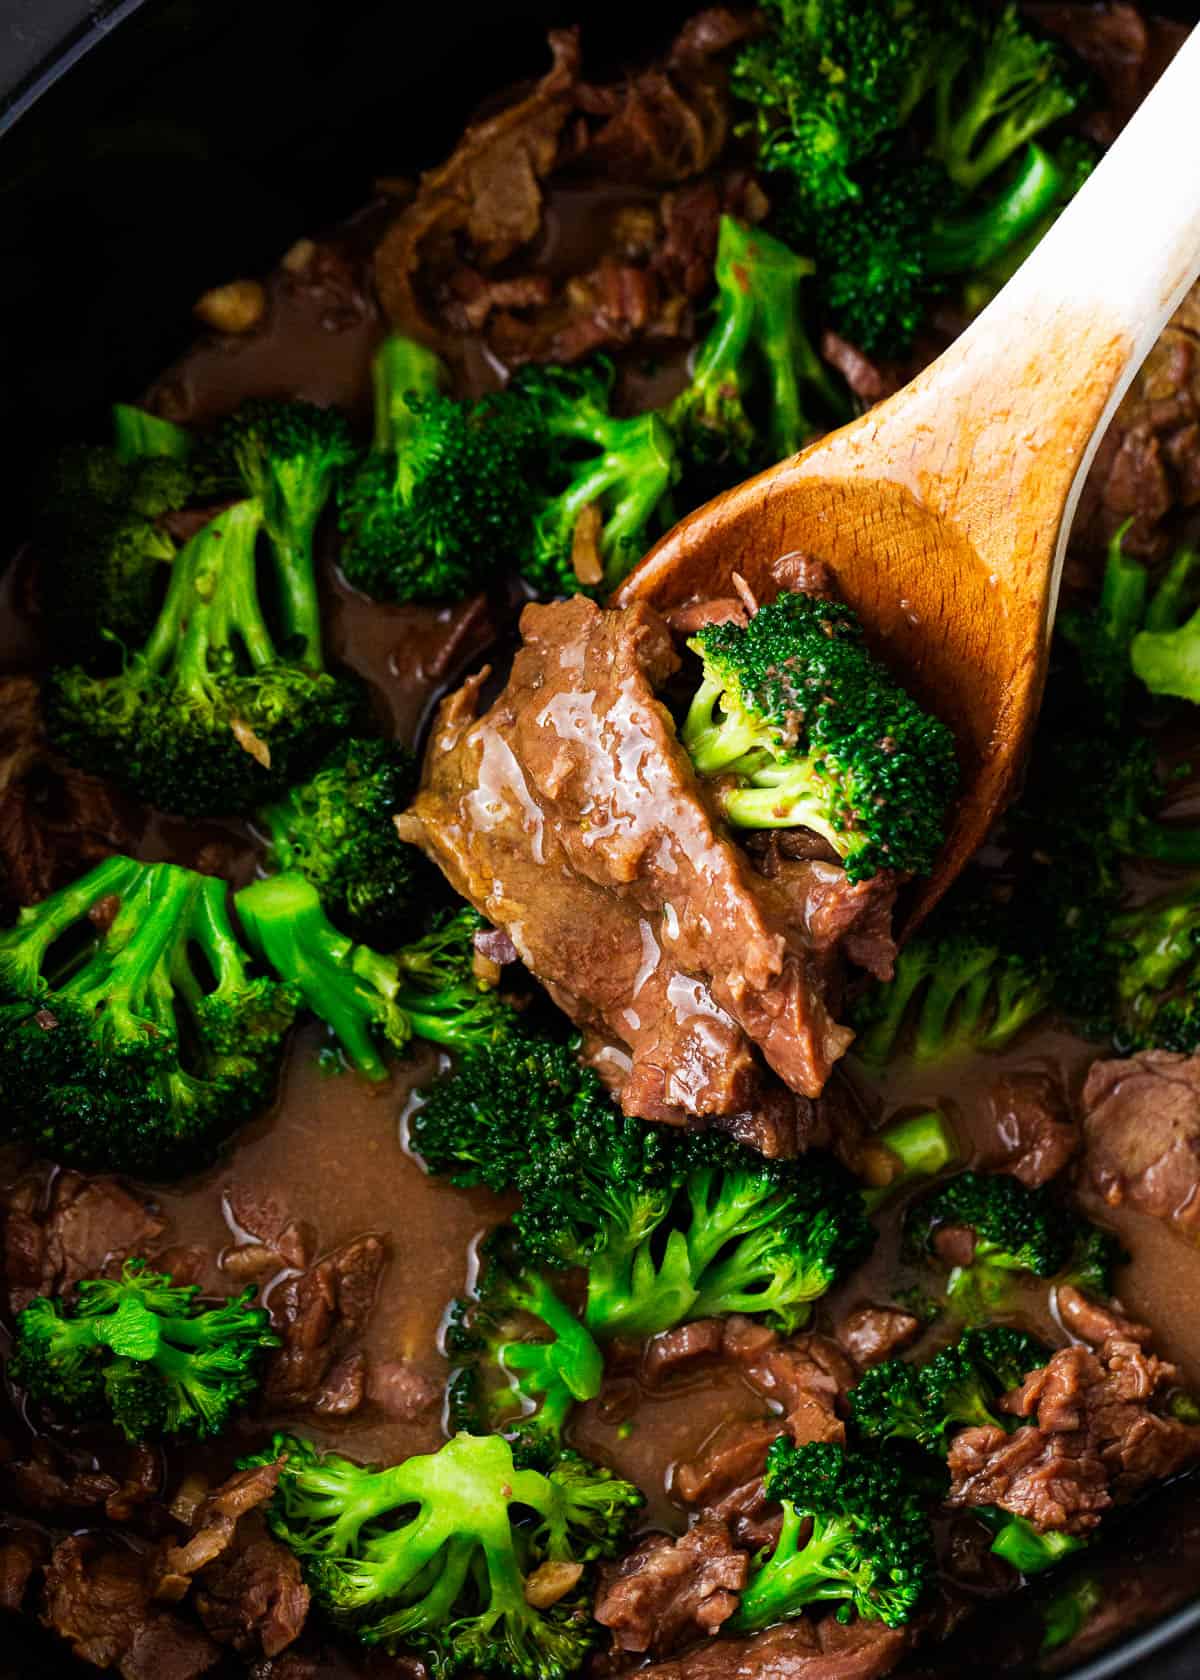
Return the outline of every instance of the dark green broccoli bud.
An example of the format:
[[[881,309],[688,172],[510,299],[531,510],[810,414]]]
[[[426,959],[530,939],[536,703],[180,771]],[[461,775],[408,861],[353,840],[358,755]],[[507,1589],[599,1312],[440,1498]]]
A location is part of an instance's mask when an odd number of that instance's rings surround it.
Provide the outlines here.
[[[417,766],[413,755],[399,744],[378,738],[351,738],[335,745],[311,775],[257,815],[269,838],[268,865],[275,870],[300,872],[318,891],[328,916],[340,930],[358,941],[389,949],[408,935],[428,904],[434,882],[418,851],[400,840],[393,819],[414,792]]]
[[[930,1110],[894,1121],[874,1134],[870,1140],[873,1147],[886,1149],[891,1176],[863,1191],[864,1206],[870,1211],[910,1187],[914,1182],[934,1177],[956,1162],[959,1154],[957,1141],[949,1124],[938,1110]]]
[[[925,1508],[925,1493],[910,1467],[887,1451],[850,1451],[827,1442],[795,1446],[787,1437],[779,1437],[769,1450],[765,1483],[767,1493],[784,1505],[781,1536],[770,1554],[756,1558],[738,1610],[728,1625],[735,1632],[751,1632],[800,1615],[813,1604],[834,1601],[843,1620],[855,1614],[896,1628],[910,1621],[935,1573],[932,1529]]]
[[[253,1289],[214,1308],[200,1305],[196,1287],[175,1286],[169,1275],[149,1272],[141,1259],[126,1260],[119,1280],[91,1279],[80,1282],[75,1302],[69,1308],[58,1298],[38,1296],[17,1316],[9,1378],[32,1397],[77,1421],[110,1419],[132,1441],[182,1436],[203,1439],[223,1434],[234,1414],[245,1407],[257,1392],[264,1353],[279,1344],[265,1310],[251,1305]]]
[[[11,1123],[15,1132],[61,1162],[165,1177],[204,1165],[228,1133],[263,1107],[274,1091],[284,1036],[294,1016],[298,998],[288,987],[256,977],[228,919],[225,883],[170,865],[146,865],[116,856],[21,914],[14,928],[0,933],[0,1060],[4,1062]]]
[[[611,414],[613,370],[605,361],[582,367],[526,367],[511,386],[512,398],[522,403],[543,440],[537,476],[532,540],[519,565],[528,582],[541,594],[577,593],[583,585],[615,589],[672,518],[669,494],[679,472],[672,430],[655,411],[624,419]]]
[[[321,620],[314,570],[313,544],[319,520],[331,496],[338,475],[355,456],[347,421],[336,410],[297,400],[250,399],[220,423],[208,441],[209,469],[226,475],[262,508],[263,525],[276,554],[284,650],[288,657],[317,670],[322,661]]]
[[[1026,1272],[1034,1277],[1084,1283],[1102,1295],[1111,1295],[1111,1273],[1122,1252],[1116,1240],[1065,1206],[1048,1185],[1030,1190],[1009,1174],[968,1171],[954,1176],[911,1205],[906,1220],[906,1241],[918,1252],[934,1253],[934,1237],[943,1225],[967,1226],[975,1236],[973,1263],[953,1268],[947,1290],[953,1308],[967,1318],[986,1318],[1011,1295],[1012,1275]]]
[[[472,402],[458,401],[442,393],[447,374],[435,354],[416,343],[394,334],[383,343],[374,360],[375,428],[371,451],[342,488],[342,569],[351,584],[378,599],[390,601],[452,601],[483,587],[508,563],[522,563],[529,547],[532,517],[532,474],[545,446],[536,414],[506,392]]]
[[[448,1391],[450,1426],[475,1433],[502,1433],[511,1441],[521,1463],[547,1469],[562,1453],[564,1428],[574,1404],[595,1397],[603,1379],[603,1357],[594,1339],[541,1274],[525,1266],[509,1232],[491,1232],[480,1254],[480,1270],[472,1297],[454,1304],[445,1337],[446,1352],[455,1364]]]
[[[919,1366],[897,1358],[881,1363],[866,1373],[850,1394],[852,1414],[859,1431],[874,1439],[906,1439],[935,1450],[946,1449],[948,1431],[961,1427],[986,1425],[1012,1429],[1019,1420],[996,1409],[996,1402],[1047,1361],[1048,1351],[1034,1336],[1002,1325],[966,1331],[961,1338]]]
[[[1187,886],[1112,918],[1108,935],[1116,953],[1115,1039],[1121,1051],[1154,1048],[1181,1049],[1179,1038],[1196,1019],[1195,1001],[1200,960],[1200,888]]]
[[[168,580],[177,545],[161,521],[164,515],[184,507],[194,492],[189,466],[175,459],[144,455],[126,457],[107,447],[80,445],[65,450],[53,461],[39,490],[35,527],[38,567],[39,604],[59,655],[99,670],[118,667],[123,649],[135,647],[149,632]]]
[[[291,783],[303,767],[350,727],[357,704],[353,689],[323,671],[282,657],[268,627],[257,576],[256,543],[262,523],[262,505],[252,500],[237,503],[215,516],[174,559],[164,603],[146,641],[115,676],[93,678],[77,666],[56,670],[50,681],[48,721],[52,737],[70,759],[108,776],[156,805],[187,815],[247,812]],[[307,586],[297,570],[282,585],[292,623],[297,620],[299,596]]]
[[[1104,1600],[1103,1587],[1094,1575],[1082,1575],[1064,1587],[1040,1607],[1044,1633],[1040,1649],[1044,1655],[1057,1650],[1075,1639]],[[1056,1539],[1070,1539],[1060,1535]],[[1037,1571],[1022,1571],[1029,1574]]]
[[[858,617],[849,607],[805,594],[786,593],[757,612],[745,627],[731,623],[706,627],[688,642],[704,663],[703,678],[681,729],[683,742],[699,775],[722,778],[717,797],[728,820],[737,828],[808,827],[831,843],[853,881],[868,878],[882,868],[928,874],[942,842],[945,812],[958,778],[950,730],[918,706],[868,651]]]
[[[856,1055],[873,1067],[882,1067],[904,1048],[916,1063],[926,1064],[1004,1047],[1050,1004],[1051,983],[1040,967],[1018,951],[1004,948],[1003,921],[986,905],[957,894],[935,920],[905,944],[897,958],[892,981],[872,983],[857,1004],[854,1015]]]
[[[996,1531],[990,1551],[1004,1559],[1023,1575],[1032,1576],[1042,1573],[1087,1546],[1087,1540],[1055,1530],[1040,1531],[1025,1519],[996,1508],[983,1507],[975,1512]]]
[[[193,435],[185,429],[144,409],[125,404],[114,404],[112,409],[113,427],[113,445],[117,458],[124,463],[160,458],[186,462],[195,447]]]
[[[815,265],[760,230],[747,228],[728,215],[721,218],[714,276],[717,288],[716,318],[696,354],[690,382],[665,412],[679,442],[684,476],[682,498],[693,506],[754,472],[798,451],[818,429],[807,413],[806,391],[816,398],[825,415],[843,419],[847,413],[805,331],[800,298],[801,285]]]
[[[352,940],[337,929],[325,914],[317,889],[301,874],[286,872],[252,884],[236,895],[237,910],[252,948],[288,984],[296,989],[309,1009],[332,1030],[351,1065],[371,1080],[386,1078],[386,1053],[403,1053],[414,1034],[450,1049],[484,1050],[514,1031],[516,1016],[512,1006],[473,975],[474,933],[485,924],[471,909],[445,914],[431,933],[392,957]]]
[[[250,1463],[285,1461],[266,1519],[274,1534],[297,1554],[317,1603],[344,1629],[366,1645],[419,1650],[436,1677],[468,1670],[517,1676],[521,1680],[559,1680],[581,1667],[596,1638],[586,1581],[544,1609],[533,1578],[544,1564],[584,1564],[614,1554],[642,1497],[633,1486],[569,1454],[547,1474],[515,1465],[511,1445],[501,1437],[457,1434],[435,1454],[417,1456],[382,1471],[365,1468],[292,1437],[276,1436],[270,1453]]]
[[[1021,19],[1016,6],[1009,3],[993,21],[981,22],[982,39],[975,43],[962,38],[962,51],[949,53],[939,64],[935,86],[935,138],[931,149],[957,185],[970,192],[1018,156],[1029,143],[1075,110],[1084,89],[1069,76],[1061,47],[1034,34]]]

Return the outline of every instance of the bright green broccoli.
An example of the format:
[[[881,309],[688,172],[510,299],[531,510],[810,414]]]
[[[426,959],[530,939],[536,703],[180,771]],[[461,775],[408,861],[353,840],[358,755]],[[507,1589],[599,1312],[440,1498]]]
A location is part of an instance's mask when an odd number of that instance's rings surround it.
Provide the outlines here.
[[[537,1584],[554,1574],[543,1565],[588,1563],[614,1554],[642,1497],[632,1485],[568,1453],[547,1474],[515,1465],[512,1448],[502,1437],[457,1434],[435,1454],[416,1456],[382,1471],[365,1468],[294,1438],[280,1435],[259,1462],[283,1461],[279,1484],[266,1518],[274,1534],[297,1554],[317,1602],[336,1623],[366,1645],[419,1650],[436,1677],[463,1671],[505,1674],[523,1680],[559,1680],[581,1667],[595,1641],[586,1574],[558,1598],[542,1596]]]
[[[527,367],[510,387],[512,399],[523,404],[542,441],[536,479],[532,536],[519,568],[539,594],[572,593],[584,586],[612,589],[624,578],[658,534],[671,523],[670,492],[679,472],[672,430],[656,411],[622,419],[611,412],[613,369],[603,361],[583,367]]]
[[[1200,972],[1200,886],[1181,887],[1111,920],[1108,936],[1116,954],[1116,998],[1114,1038],[1122,1051],[1157,1048],[1194,1053],[1200,1046],[1200,1011],[1196,1008]]]
[[[282,799],[256,814],[271,843],[266,861],[273,870],[299,872],[318,890],[328,916],[340,930],[361,942],[389,949],[409,934],[426,904],[433,881],[418,852],[398,839],[393,817],[407,803],[416,783],[416,764],[412,754],[399,745],[381,738],[350,738],[336,744],[307,779],[289,789]]]
[[[38,1296],[17,1315],[8,1377],[37,1401],[63,1413],[73,1422],[109,1419],[132,1441],[182,1436],[203,1439],[220,1435],[257,1392],[264,1354],[280,1344],[265,1310],[251,1305],[253,1290],[211,1308],[200,1305],[197,1288],[176,1286],[168,1275],[152,1273],[141,1259],[126,1260],[119,1279],[90,1279],[80,1282],[75,1300],[69,1308],[57,1297]]]
[[[476,1433],[502,1432],[513,1444],[521,1463],[547,1468],[562,1452],[564,1427],[574,1404],[595,1397],[603,1379],[603,1357],[594,1339],[542,1275],[525,1265],[509,1232],[491,1232],[481,1252],[479,1274],[471,1297],[454,1304],[445,1335],[446,1352],[455,1365],[448,1389],[451,1427]]]
[[[0,1060],[5,1068],[6,1097],[14,1131],[59,1161],[152,1176],[169,1176],[203,1165],[221,1140],[270,1101],[284,1039],[298,1002],[290,988],[256,977],[227,917],[225,883],[169,864],[148,865],[115,856],[20,915],[15,926],[0,933]]]
[[[1091,1617],[1104,1601],[1103,1587],[1094,1575],[1084,1574],[1071,1581],[1040,1606],[1044,1632],[1040,1649],[1044,1655],[1059,1649],[1077,1637]],[[1079,1542],[1074,1542],[1069,1549],[1078,1549]],[[1070,1540],[1065,1536],[1055,1536],[1059,1539]],[[1032,1569],[1022,1573],[1037,1573]],[[1014,1524],[1022,1519],[1013,1519]]]
[[[738,1632],[752,1632],[798,1616],[817,1603],[834,1602],[845,1620],[853,1613],[897,1628],[910,1621],[935,1573],[933,1542],[923,1489],[910,1467],[885,1449],[850,1451],[828,1442],[794,1446],[787,1437],[779,1437],[769,1450],[765,1483],[766,1493],[783,1504],[783,1521],[779,1539],[771,1552],[756,1558],[738,1610],[727,1626]]]
[[[1025,1576],[1038,1575],[1086,1547],[1087,1540],[1056,1530],[1040,1531],[1025,1519],[994,1507],[986,1507],[975,1510],[993,1530],[995,1536],[990,1549]]]
[[[404,1052],[414,1034],[449,1049],[484,1050],[515,1029],[514,1009],[473,974],[474,934],[484,924],[472,909],[442,915],[432,932],[392,956],[354,942],[327,918],[317,888],[300,873],[285,872],[254,883],[236,895],[237,911],[253,950],[302,998],[309,1009],[332,1030],[352,1067],[373,1081],[386,1077],[386,1054]]]
[[[973,1262],[952,1268],[947,1295],[954,1309],[969,1319],[983,1318],[1004,1305],[1016,1274],[1076,1283],[1104,1296],[1111,1294],[1111,1272],[1122,1256],[1117,1240],[1065,1206],[1048,1185],[1030,1190],[1009,1174],[968,1171],[946,1180],[910,1206],[906,1219],[906,1237],[912,1250],[933,1255],[936,1232],[944,1226],[965,1226],[974,1234]]]
[[[852,881],[867,878],[882,868],[928,874],[942,842],[945,812],[958,780],[950,730],[919,707],[867,650],[859,620],[849,607],[805,594],[787,593],[757,611],[745,627],[732,623],[706,627],[688,642],[704,663],[702,680],[682,726],[682,740],[699,775],[720,778],[717,795],[726,818],[737,828],[809,827],[835,847]]]
[[[981,1425],[1014,1428],[1018,1420],[996,1410],[996,1402],[1046,1362],[1047,1350],[1035,1337],[1003,1325],[967,1330],[960,1339],[919,1365],[899,1359],[887,1360],[868,1371],[851,1392],[850,1403],[855,1424],[863,1435],[877,1440],[906,1439],[935,1450],[945,1450],[951,1429]]]
[[[759,229],[750,229],[727,214],[721,218],[714,275],[717,291],[715,320],[697,351],[689,384],[664,413],[678,440],[684,478],[682,499],[694,506],[752,473],[796,452],[819,429],[807,413],[809,394],[816,398],[825,417],[845,418],[845,409],[805,332],[800,297],[801,286],[814,265]]]
[[[944,1116],[938,1110],[928,1110],[896,1120],[872,1135],[871,1145],[883,1147],[891,1158],[892,1173],[886,1180],[863,1191],[864,1206],[870,1211],[910,1187],[914,1182],[934,1177],[956,1162],[959,1154],[957,1141]]]
[[[160,458],[186,462],[192,454],[195,444],[192,434],[182,427],[141,408],[126,404],[114,404],[112,411],[113,427],[113,446],[118,459],[124,463]]]
[[[544,444],[537,418],[528,405],[503,392],[470,403],[445,395],[446,371],[433,352],[396,334],[386,340],[374,358],[375,424],[372,449],[342,487],[342,569],[350,584],[379,599],[390,601],[452,601],[483,587],[508,563],[521,563],[527,550],[532,514],[531,476]]]
[[[1148,606],[1144,626],[1133,635],[1129,647],[1129,660],[1133,672],[1151,693],[1200,703],[1200,607],[1185,617],[1185,602],[1190,598],[1188,589],[1200,558],[1193,549],[1184,546],[1175,556]]]
[[[154,804],[187,815],[246,812],[280,792],[352,722],[357,701],[353,690],[315,665],[299,663],[281,651],[270,630],[259,585],[256,546],[263,519],[261,503],[248,499],[217,513],[174,559],[163,605],[145,642],[116,675],[94,678],[78,667],[59,668],[50,679],[48,720],[52,736],[69,758],[113,779]],[[287,563],[277,567],[290,625],[297,627],[303,617],[298,598],[312,585]]]
[[[250,399],[222,421],[206,441],[208,469],[216,478],[224,478],[261,507],[263,526],[276,555],[282,651],[309,669],[320,669],[322,654],[321,621],[315,576],[313,546],[318,523],[332,495],[338,476],[355,456],[347,423],[338,411],[297,400]]]

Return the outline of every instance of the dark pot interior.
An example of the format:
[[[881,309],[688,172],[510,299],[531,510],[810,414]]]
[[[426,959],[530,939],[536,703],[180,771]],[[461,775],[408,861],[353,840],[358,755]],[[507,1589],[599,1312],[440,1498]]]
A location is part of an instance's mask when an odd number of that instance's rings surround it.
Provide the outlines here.
[[[540,70],[546,24],[582,20],[590,66],[652,50],[690,7],[667,0],[648,8],[631,0],[510,0],[505,7],[416,5],[372,0],[118,0],[106,7],[75,0],[0,0],[0,24],[15,48],[0,70],[0,94],[8,95],[10,126],[0,145],[0,418],[9,458],[0,517],[0,553],[9,551],[24,530],[29,466],[60,437],[83,433],[112,398],[133,396],[191,336],[190,305],[202,289],[233,276],[269,267],[294,239],[351,212],[369,195],[375,175],[411,173],[442,156],[473,107],[497,87]],[[1200,1605],[1184,1602],[1200,1573],[1200,1497],[1185,1488],[1163,1496],[1096,1551],[1122,1561],[1129,1583],[1146,1584],[1165,1572],[1167,1585],[1144,1629],[1075,1673],[1076,1680],[1121,1675],[1180,1680],[1200,1674]],[[986,1612],[969,1648],[916,1670],[929,1678],[1023,1672],[995,1665],[1016,1610],[1008,1602],[990,1631]],[[86,1672],[22,1623],[10,1626],[0,1657],[0,1679]],[[1158,8],[1192,20],[1198,9],[1186,0]]]

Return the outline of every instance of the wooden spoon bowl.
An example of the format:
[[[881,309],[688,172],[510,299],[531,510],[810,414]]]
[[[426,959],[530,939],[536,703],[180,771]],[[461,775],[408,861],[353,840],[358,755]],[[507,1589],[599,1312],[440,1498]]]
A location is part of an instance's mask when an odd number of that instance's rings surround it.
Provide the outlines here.
[[[1012,280],[958,340],[910,385],[848,425],[694,512],[661,540],[616,594],[618,605],[642,598],[664,610],[691,600],[733,594],[736,572],[762,603],[780,592],[780,558],[797,553],[818,557],[833,567],[841,595],[859,612],[873,645],[919,700],[955,729],[964,787],[933,875],[920,885],[907,911],[906,932],[928,912],[977,848],[1015,789],[1040,701],[1063,557],[1077,499],[1103,430],[1145,356],[1200,270],[1200,170],[1174,161],[1200,156],[1200,30],[1196,30],[1091,178]]]

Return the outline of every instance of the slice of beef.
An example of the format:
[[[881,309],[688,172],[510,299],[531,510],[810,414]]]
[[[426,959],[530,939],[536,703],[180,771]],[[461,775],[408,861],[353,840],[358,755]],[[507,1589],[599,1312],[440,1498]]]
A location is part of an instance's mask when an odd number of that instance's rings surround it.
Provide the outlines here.
[[[1090,1069],[1083,1093],[1084,1171],[1089,1182],[1112,1207],[1127,1204],[1144,1213],[1170,1222],[1189,1236],[1200,1230],[1200,1056],[1189,1057],[1165,1051],[1147,1051],[1126,1060],[1098,1061]]]
[[[25,1176],[7,1191],[4,1229],[5,1271],[11,1310],[20,1311],[37,1293],[68,1295],[82,1278],[112,1274],[128,1256],[153,1254],[168,1224],[149,1200],[108,1177],[90,1179],[72,1170]]]
[[[1032,1189],[1056,1176],[1071,1160],[1080,1144],[1079,1129],[1070,1112],[1059,1082],[1049,1074],[1033,1071],[1019,1071],[1002,1076],[992,1086],[987,1096],[989,1125],[987,1137],[981,1145],[979,1165],[987,1169],[1006,1171]]]
[[[673,1660],[657,1663],[639,1671],[644,1680],[877,1680],[895,1668],[910,1647],[907,1630],[886,1628],[882,1623],[857,1620],[842,1625],[833,1615],[814,1620],[805,1616],[748,1638],[711,1640]]]
[[[771,1544],[779,1536],[780,1507],[766,1495],[762,1482],[768,1448],[782,1432],[779,1418],[723,1420],[693,1459],[679,1462],[674,1469],[672,1488],[675,1496],[687,1506],[728,1525],[739,1544],[753,1548]]]
[[[826,330],[821,337],[820,352],[822,359],[840,374],[853,393],[865,406],[870,406],[893,394],[906,382],[907,374],[895,365],[871,358],[855,344],[831,330]]]
[[[291,1551],[264,1533],[244,1544],[239,1543],[205,1568],[198,1580],[194,1601],[199,1618],[212,1638],[246,1656],[276,1657],[300,1635],[308,1614],[310,1594],[302,1580],[299,1561]]]
[[[736,1610],[748,1574],[749,1556],[734,1547],[726,1524],[708,1519],[700,1521],[679,1539],[659,1534],[646,1535],[624,1558],[603,1568],[593,1608],[594,1620],[611,1630],[617,1648],[624,1651],[664,1654],[696,1638],[715,1634]]]
[[[57,1545],[46,1570],[40,1609],[42,1623],[68,1642],[74,1656],[99,1668],[115,1668],[124,1680],[191,1680],[216,1665],[220,1649],[200,1630],[152,1604],[144,1559],[130,1549],[94,1536],[71,1536]]]
[[[392,1416],[411,1423],[436,1415],[444,1396],[444,1381],[436,1379],[412,1360],[399,1359],[375,1363],[369,1370],[367,1390],[369,1399]]]
[[[921,1321],[912,1314],[899,1308],[864,1304],[852,1310],[840,1323],[837,1330],[837,1339],[859,1370],[865,1370],[890,1358],[913,1342],[921,1331]]]
[[[845,1408],[845,1397],[857,1375],[840,1347],[830,1339],[815,1333],[804,1333],[776,1343],[745,1363],[746,1379],[768,1399],[778,1404],[792,1439],[798,1444],[820,1441],[844,1443],[846,1436],[841,1414]]]
[[[388,1255],[383,1239],[370,1234],[353,1238],[301,1274],[287,1279],[271,1293],[268,1303],[274,1325],[283,1342],[271,1355],[264,1376],[263,1403],[268,1409],[312,1408],[325,1414],[346,1415],[360,1406],[366,1387],[365,1355],[355,1344],[361,1339]]]
[[[45,1536],[40,1530],[30,1527],[6,1526],[0,1534],[0,1610],[14,1613],[21,1610],[32,1578],[49,1555],[49,1545]]]
[[[625,1050],[630,1064],[621,1098],[629,1111],[651,1119],[738,1112],[729,1069],[752,1077],[751,1042],[791,1089],[815,1098],[853,1035],[833,1021],[823,999],[846,920],[827,925],[833,881],[815,879],[807,902],[783,896],[751,868],[746,856],[716,832],[668,713],[654,696],[677,663],[666,624],[645,604],[606,613],[581,596],[565,602],[525,608],[521,622],[523,641],[504,692],[481,719],[474,718],[478,684],[453,697],[440,711],[415,803],[397,822],[402,836],[420,845],[493,924],[505,927],[526,964],[581,1027]]]
[[[185,1596],[195,1575],[226,1552],[233,1542],[240,1519],[269,1502],[277,1487],[282,1461],[273,1464],[241,1470],[204,1498],[193,1514],[188,1537],[179,1544],[171,1543],[165,1545],[156,1561],[154,1596],[161,1601],[175,1602]]]
[[[692,1321],[651,1337],[646,1343],[641,1360],[641,1378],[648,1387],[659,1386],[681,1371],[689,1371],[710,1361],[722,1352],[724,1322],[717,1317]]]
[[[52,1516],[60,1520],[76,1518],[79,1512],[104,1507],[121,1493],[121,1480],[106,1470],[96,1468],[93,1460],[85,1459],[81,1465],[43,1436],[33,1440],[28,1457],[6,1465],[6,1479],[17,1501],[29,1511]]]
[[[997,1426],[970,1427],[954,1436],[947,1459],[951,1477],[950,1505],[995,1506],[1024,1518],[1040,1530],[1058,1530],[1077,1535],[1092,1531],[1112,1502],[1106,1469],[1084,1431],[1051,1435],[1033,1427],[1020,1428],[1011,1436]]]
[[[220,1257],[221,1268],[239,1283],[260,1282],[284,1270],[303,1270],[311,1263],[314,1240],[313,1231],[307,1223],[295,1220],[281,1199],[267,1188],[235,1180],[223,1193],[223,1212],[237,1239],[233,1245],[223,1250]]]
[[[1064,1328],[1073,1336],[1097,1346],[1114,1337],[1148,1347],[1153,1336],[1149,1326],[1132,1321],[1111,1307],[1102,1304],[1071,1285],[1058,1285],[1055,1295],[1056,1310]]]

